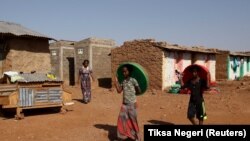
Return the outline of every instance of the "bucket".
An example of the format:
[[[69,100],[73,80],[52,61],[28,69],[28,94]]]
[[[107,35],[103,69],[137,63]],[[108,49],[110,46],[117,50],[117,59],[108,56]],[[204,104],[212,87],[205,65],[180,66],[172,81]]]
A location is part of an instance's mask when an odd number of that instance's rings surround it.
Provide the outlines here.
[[[120,64],[117,70],[117,75],[119,83],[123,83],[122,82],[124,79],[123,72],[122,74],[122,69],[124,65],[129,65],[131,66],[133,70],[131,74],[130,75],[131,77],[136,79],[138,83],[141,90],[141,93],[139,94],[135,94],[137,95],[141,95],[145,93],[148,87],[149,83],[148,75],[141,65],[137,63],[131,62],[125,62],[121,64]]]

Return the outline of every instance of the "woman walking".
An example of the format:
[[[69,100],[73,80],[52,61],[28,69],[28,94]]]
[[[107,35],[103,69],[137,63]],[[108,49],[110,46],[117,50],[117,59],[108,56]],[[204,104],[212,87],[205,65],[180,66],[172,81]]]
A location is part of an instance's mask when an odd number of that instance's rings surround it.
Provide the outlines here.
[[[84,60],[83,64],[82,62],[82,66],[79,70],[78,84],[81,84],[81,88],[83,96],[83,102],[86,104],[90,102],[91,100],[91,77],[94,82],[94,80],[93,73],[91,69],[89,67],[89,60]]]

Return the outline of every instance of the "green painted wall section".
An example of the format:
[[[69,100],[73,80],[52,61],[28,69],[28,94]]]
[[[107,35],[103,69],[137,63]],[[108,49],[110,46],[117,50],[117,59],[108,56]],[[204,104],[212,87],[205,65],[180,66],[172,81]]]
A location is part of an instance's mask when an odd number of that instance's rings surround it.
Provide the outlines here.
[[[230,79],[230,68],[231,70],[230,61],[230,56],[228,56],[227,59],[227,79]]]
[[[248,57],[247,62],[247,72],[250,72],[250,57]]]
[[[241,63],[240,66],[240,78],[244,77],[244,63]]]

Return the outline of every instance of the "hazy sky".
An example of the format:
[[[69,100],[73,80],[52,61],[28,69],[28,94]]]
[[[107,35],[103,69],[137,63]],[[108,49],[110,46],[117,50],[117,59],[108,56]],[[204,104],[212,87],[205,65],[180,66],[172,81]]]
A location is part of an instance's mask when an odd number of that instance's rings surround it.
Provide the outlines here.
[[[60,39],[78,41],[90,37],[94,37],[114,39],[119,46],[125,41],[137,39],[153,38],[159,41],[166,41],[170,43],[190,46],[197,45],[204,46],[210,48],[216,48],[234,51],[250,51],[250,0],[87,0],[1,0],[0,5],[0,20],[18,23],[26,27],[54,38],[60,41]]]

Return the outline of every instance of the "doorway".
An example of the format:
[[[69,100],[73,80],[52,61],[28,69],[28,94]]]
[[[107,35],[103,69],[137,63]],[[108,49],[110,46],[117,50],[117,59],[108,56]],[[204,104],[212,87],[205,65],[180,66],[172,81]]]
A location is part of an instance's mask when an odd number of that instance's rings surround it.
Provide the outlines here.
[[[67,57],[69,66],[68,68],[69,70],[69,76],[68,81],[69,79],[69,85],[74,86],[75,84],[75,73],[74,75],[75,71],[75,68],[74,63],[75,65],[74,61],[74,57]]]

